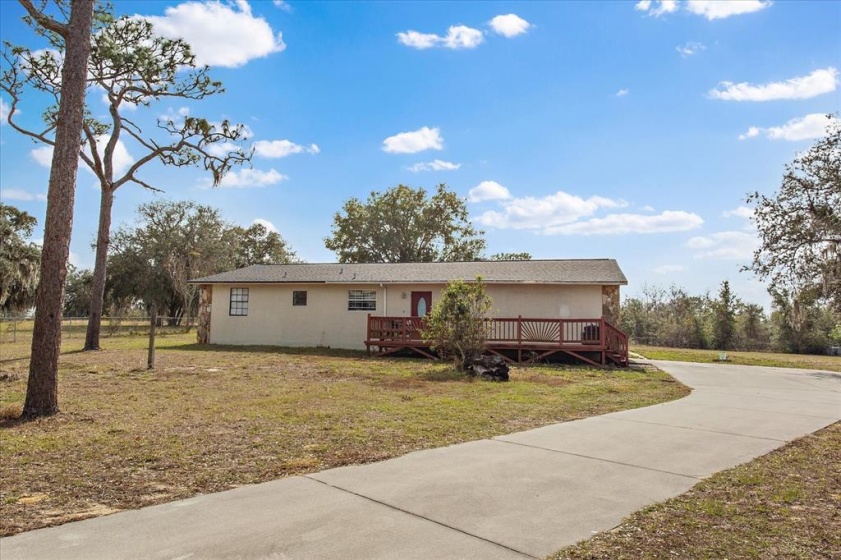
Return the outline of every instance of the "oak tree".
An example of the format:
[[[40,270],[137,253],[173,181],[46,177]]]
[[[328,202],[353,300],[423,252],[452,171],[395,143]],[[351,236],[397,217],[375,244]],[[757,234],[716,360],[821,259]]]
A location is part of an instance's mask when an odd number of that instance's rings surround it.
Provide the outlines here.
[[[41,250],[33,243],[25,240],[31,235],[37,221],[33,216],[12,206],[0,203],[0,310],[4,313],[17,312],[31,307],[34,303],[38,282]]]
[[[341,212],[335,213],[332,235],[324,240],[326,247],[336,253],[339,261],[345,263],[473,261],[481,257],[485,246],[482,231],[477,231],[470,222],[465,202],[443,184],[439,184],[433,196],[428,196],[425,189],[399,185],[383,192],[373,191],[365,203],[354,197],[346,201]]]
[[[770,196],[756,192],[749,194],[747,200],[755,205],[753,218],[760,241],[760,247],[754,252],[752,264],[745,268],[754,272],[760,279],[769,281],[771,291],[794,293],[816,289],[820,297],[841,310],[841,120],[828,114],[827,135],[819,140],[805,153],[798,155],[786,168],[779,191]]]

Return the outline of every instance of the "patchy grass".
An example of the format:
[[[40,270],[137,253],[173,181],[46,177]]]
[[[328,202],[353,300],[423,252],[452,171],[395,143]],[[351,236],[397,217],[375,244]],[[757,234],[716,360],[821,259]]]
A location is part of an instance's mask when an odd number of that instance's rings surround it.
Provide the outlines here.
[[[727,363],[745,365],[816,369],[841,372],[841,356],[791,354],[764,352],[751,352],[727,351]],[[711,363],[718,360],[720,351],[714,350],[684,349],[660,347],[633,345],[630,350],[649,359],[660,360]]]
[[[646,559],[685,558],[836,559],[841,557],[841,422],[791,443],[752,462],[714,475],[683,495],[632,514],[619,527],[556,553],[550,559]]]
[[[259,347],[225,347],[192,345],[193,335],[170,335],[159,338],[156,371],[145,371],[145,337],[117,337],[104,340],[105,351],[81,352],[82,339],[66,340],[60,368],[60,415],[31,422],[18,421],[24,397],[29,347],[27,343],[3,344],[0,350],[0,429],[0,533],[7,535],[59,523],[338,466],[382,460],[416,450],[447,445],[683,397],[689,390],[661,371],[547,367],[512,368],[512,382],[501,384],[470,380],[444,364],[421,360],[369,358],[361,352]]]

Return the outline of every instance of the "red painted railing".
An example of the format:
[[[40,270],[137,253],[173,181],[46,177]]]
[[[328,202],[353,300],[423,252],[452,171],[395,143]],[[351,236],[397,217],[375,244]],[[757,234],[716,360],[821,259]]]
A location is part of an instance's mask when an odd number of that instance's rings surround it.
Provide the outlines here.
[[[627,337],[623,332],[603,319],[557,319],[512,317],[486,319],[488,329],[486,340],[490,344],[499,343],[510,345],[573,346],[592,346],[596,349],[608,351],[622,357],[626,362],[628,348]],[[390,317],[369,315],[367,343],[374,345],[380,342],[385,344],[406,343],[422,343],[423,317]]]

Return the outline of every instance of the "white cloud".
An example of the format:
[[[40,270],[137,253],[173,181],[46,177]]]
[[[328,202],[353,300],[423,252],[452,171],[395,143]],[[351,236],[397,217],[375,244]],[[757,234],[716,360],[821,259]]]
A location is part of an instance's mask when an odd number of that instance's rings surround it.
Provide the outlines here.
[[[46,195],[42,193],[31,193],[22,189],[5,189],[0,190],[0,196],[5,200],[28,201],[46,201]]]
[[[292,7],[286,1],[282,0],[273,0],[273,3],[275,7],[279,8],[284,11],[291,13],[292,11]]]
[[[697,42],[688,42],[682,46],[677,46],[676,50],[682,57],[686,58],[694,55],[704,50],[706,50],[706,46],[704,44]]]
[[[732,217],[736,217],[745,219],[749,219],[753,217],[754,213],[753,209],[745,206],[740,206],[735,209],[723,212],[722,216],[726,218]]]
[[[397,33],[398,40],[401,44],[418,49],[426,49],[439,46],[451,49],[470,49],[478,47],[484,40],[484,35],[482,31],[462,25],[449,26],[447,35],[442,37],[436,34],[421,33],[416,31],[411,30]]]
[[[279,233],[275,225],[271,222],[267,220],[260,218],[256,218],[252,223],[252,225],[257,224],[263,225],[267,231],[272,232]]]
[[[208,144],[205,149],[209,153],[214,156],[222,158],[232,152],[236,152],[241,146],[232,142],[215,142],[217,143]]]
[[[393,153],[415,153],[430,149],[439,150],[443,149],[443,139],[440,133],[440,128],[430,128],[425,126],[415,131],[399,133],[384,140],[382,148],[384,152]]]
[[[304,153],[317,154],[321,151],[316,144],[310,144],[309,146],[297,144],[288,140],[261,141],[254,142],[255,154],[261,157],[270,158],[282,158],[294,154]]]
[[[696,214],[683,211],[667,211],[655,215],[625,214],[612,214],[602,218],[594,218],[587,220],[553,227],[545,228],[543,233],[548,235],[557,234],[603,235],[642,234],[677,232],[688,231],[700,227],[703,223],[703,219]]]
[[[747,132],[738,136],[739,140],[743,140],[756,137],[760,134],[760,129],[754,126],[750,126]]]
[[[419,162],[405,168],[411,172],[432,171],[456,170],[461,167],[461,164],[444,161],[439,159],[436,159],[430,162]]]
[[[263,171],[252,169],[243,169],[239,171],[232,171],[226,174],[222,180],[219,186],[223,188],[240,188],[263,187],[273,185],[289,178],[273,169],[267,171]]]
[[[689,0],[686,4],[686,9],[694,14],[702,16],[709,20],[721,19],[736,15],[751,13],[762,10],[771,6],[773,2],[765,0]]]
[[[268,22],[263,17],[253,17],[248,1],[239,0],[234,4],[212,0],[208,2],[189,1],[166,9],[164,16],[139,16],[152,22],[156,33],[169,38],[183,38],[191,45],[198,64],[227,67],[239,67],[254,59],[261,58],[286,49],[280,33],[275,34]]]
[[[653,206],[649,205],[645,205],[639,208],[642,210],[648,212],[654,212],[655,210],[655,208]]]
[[[37,164],[43,167],[50,168],[52,160],[53,150],[53,146],[41,146],[31,150],[30,154]]]
[[[672,273],[684,271],[684,267],[680,265],[661,265],[653,269],[653,272],[657,274],[667,274]]]
[[[798,141],[803,140],[820,138],[826,135],[828,127],[832,121],[827,115],[820,113],[813,113],[800,118],[791,119],[781,126],[763,128],[751,126],[745,134],[739,135],[740,140],[757,137],[760,133],[764,133],[768,139],[777,140]]]
[[[451,49],[458,49],[467,48],[465,49],[475,48],[483,42],[484,38],[482,31],[462,25],[449,27],[447,36],[443,40],[444,46]]]
[[[8,114],[10,110],[10,106],[0,97],[0,125],[5,125],[8,117]]]
[[[629,94],[629,89],[623,89],[625,88],[621,89],[615,94],[618,97],[623,97]]]
[[[711,234],[707,236],[692,237],[685,245],[695,251],[695,258],[702,259],[707,258],[721,260],[744,260],[752,258],[753,252],[758,247],[758,241],[755,234],[739,231],[725,231]]]
[[[508,189],[495,181],[486,180],[470,190],[468,194],[468,202],[478,202],[492,200],[506,200],[512,198]]]
[[[397,33],[398,40],[401,44],[418,49],[427,49],[437,46],[442,38],[435,34],[429,34],[417,32],[418,31],[409,30],[409,31]]]
[[[625,201],[617,201],[603,197],[595,196],[586,199],[561,191],[541,198],[530,197],[514,198],[502,201],[502,211],[487,211],[478,217],[477,221],[484,225],[504,229],[541,229],[545,230],[565,224],[570,224],[580,219],[591,215],[601,208],[614,208],[626,206]]]
[[[119,178],[134,163],[134,159],[128,151],[122,140],[118,140],[113,153],[113,161],[114,177]],[[30,153],[31,157],[40,165],[46,168],[50,168],[52,164],[53,147],[46,145],[32,149]],[[104,151],[104,146],[108,139],[106,136],[96,137],[97,146],[101,146],[98,151],[101,155]],[[91,169],[84,163],[80,162],[80,168],[84,169],[89,172],[93,173]],[[90,146],[86,144],[84,148],[85,152],[90,155]]]
[[[664,14],[675,12],[678,6],[676,0],[641,0],[634,6],[636,10],[646,12],[651,16],[658,17]]]
[[[532,25],[527,21],[512,13],[510,14],[495,16],[489,23],[491,27],[495,32],[508,38],[516,36],[527,32]]]
[[[838,71],[832,67],[816,70],[808,75],[792,78],[782,82],[775,82],[759,85],[753,85],[746,82],[736,83],[725,81],[720,83],[717,89],[710,90],[709,94],[711,98],[732,101],[757,101],[805,99],[835,91],[838,81],[837,77]]]

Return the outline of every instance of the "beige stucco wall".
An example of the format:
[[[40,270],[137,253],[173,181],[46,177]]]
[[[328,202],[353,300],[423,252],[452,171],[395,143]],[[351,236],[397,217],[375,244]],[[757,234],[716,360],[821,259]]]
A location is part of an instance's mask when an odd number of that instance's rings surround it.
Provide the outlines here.
[[[376,315],[407,316],[411,314],[411,291],[432,291],[433,305],[439,298],[443,285],[350,285],[310,284],[252,285],[214,285],[210,335],[210,342],[217,344],[303,346],[327,346],[335,348],[364,349],[368,311],[347,311],[348,291],[352,289],[374,289],[377,293],[377,310],[369,313]],[[501,285],[487,284],[487,292],[493,300],[492,315],[500,317],[567,318],[598,318],[602,316],[602,286]],[[230,288],[243,287],[249,289],[248,316],[229,316]],[[307,306],[292,306],[292,294],[293,290],[307,290]]]

